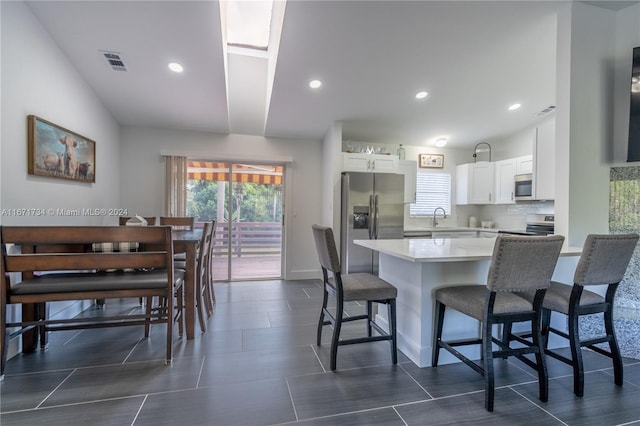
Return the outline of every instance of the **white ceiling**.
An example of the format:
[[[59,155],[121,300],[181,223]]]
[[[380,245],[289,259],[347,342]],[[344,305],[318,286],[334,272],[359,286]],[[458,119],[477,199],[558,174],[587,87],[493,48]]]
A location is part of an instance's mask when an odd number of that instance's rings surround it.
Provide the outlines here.
[[[250,59],[229,62],[229,73],[234,72],[235,62],[256,65],[244,80],[227,78],[219,6],[217,1],[53,1],[29,2],[30,8],[121,125],[151,126],[320,140],[334,120],[342,120],[345,137],[353,140],[391,142],[421,145],[440,136],[448,136],[452,147],[463,146],[516,131],[539,120],[537,113],[555,102],[555,76],[556,2],[512,1],[287,1],[270,102],[265,96],[266,88],[258,87],[253,98],[243,88],[263,85],[255,74],[264,74],[267,67]],[[100,55],[99,50],[119,51],[125,62],[127,72],[112,71]],[[180,61],[186,69],[182,76],[169,73],[166,64],[172,60]],[[306,83],[314,77],[324,81],[321,90],[311,91]],[[420,90],[429,91],[429,96],[419,103],[413,96]],[[506,107],[517,101],[524,107],[510,113]]]

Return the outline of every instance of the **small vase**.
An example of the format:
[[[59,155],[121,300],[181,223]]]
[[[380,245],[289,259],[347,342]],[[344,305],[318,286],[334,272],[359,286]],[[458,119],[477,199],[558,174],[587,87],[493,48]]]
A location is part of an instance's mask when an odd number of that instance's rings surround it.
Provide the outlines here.
[[[399,147],[397,150],[397,154],[399,158],[399,160],[405,160],[406,155],[405,148],[404,148],[401,143]]]

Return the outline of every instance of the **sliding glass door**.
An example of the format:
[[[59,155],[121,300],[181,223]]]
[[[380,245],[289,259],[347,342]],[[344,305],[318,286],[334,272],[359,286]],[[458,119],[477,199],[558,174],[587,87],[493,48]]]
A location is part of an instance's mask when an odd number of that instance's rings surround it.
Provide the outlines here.
[[[227,281],[282,278],[282,273],[283,231],[283,165],[257,164],[189,160],[188,165],[188,173],[187,206],[188,214],[194,216],[197,222],[216,220],[217,224],[216,229],[214,265],[214,279]]]

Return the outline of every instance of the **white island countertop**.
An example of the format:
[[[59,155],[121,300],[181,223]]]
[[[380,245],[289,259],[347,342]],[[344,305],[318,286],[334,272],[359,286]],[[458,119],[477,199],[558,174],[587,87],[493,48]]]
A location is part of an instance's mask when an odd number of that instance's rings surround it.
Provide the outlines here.
[[[491,259],[496,238],[451,238],[413,239],[389,239],[367,240],[354,240],[355,244],[392,256],[414,262],[452,262],[482,260]],[[581,254],[581,248],[571,247],[562,247],[561,256],[574,256]]]
[[[356,240],[355,244],[379,252],[379,277],[396,287],[398,292],[396,300],[398,348],[419,367],[431,366],[433,334],[434,303],[432,297],[433,289],[442,286],[469,284],[483,285],[487,281],[496,238],[486,238],[447,238],[423,239],[419,238],[399,239]],[[444,328],[444,335],[454,340],[478,336],[478,321],[454,310],[448,310]],[[561,252],[552,279],[561,282],[571,282],[581,252],[580,248],[564,247]],[[458,350],[471,359],[480,359],[479,347],[469,346]],[[447,353],[440,353],[440,363],[460,362],[457,358]],[[565,331],[567,326],[560,317],[552,317],[552,326]],[[384,325],[387,321],[386,311],[380,309],[375,319]],[[550,347],[555,347],[559,343],[550,338],[549,343]]]

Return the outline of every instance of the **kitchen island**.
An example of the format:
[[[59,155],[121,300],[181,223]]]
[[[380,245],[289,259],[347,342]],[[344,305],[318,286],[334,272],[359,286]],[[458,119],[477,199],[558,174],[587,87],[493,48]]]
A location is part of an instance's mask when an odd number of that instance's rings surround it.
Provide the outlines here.
[[[427,239],[355,240],[355,244],[379,252],[379,276],[398,288],[397,317],[398,348],[418,366],[422,367],[431,366],[431,352],[433,325],[433,307],[432,290],[440,286],[475,283],[485,284],[496,238],[436,238]],[[479,322],[451,309],[446,311],[446,317],[443,335],[449,340],[479,336]],[[582,248],[564,248],[562,251],[553,276],[554,280],[571,283],[574,272]],[[479,359],[479,347],[470,346],[458,349],[470,359]],[[439,364],[459,362],[457,358],[445,351],[441,351]],[[384,324],[387,320],[386,311],[382,310],[378,313],[377,320]],[[552,318],[553,326],[564,329],[564,325],[555,323]],[[554,341],[550,341],[550,346],[554,346]]]

